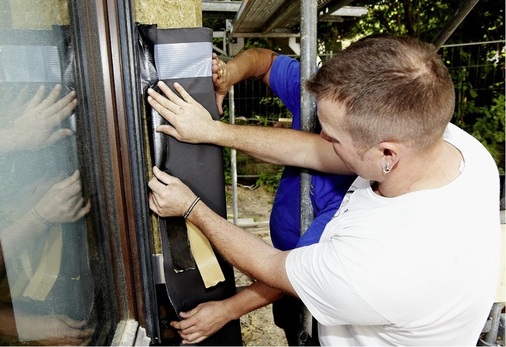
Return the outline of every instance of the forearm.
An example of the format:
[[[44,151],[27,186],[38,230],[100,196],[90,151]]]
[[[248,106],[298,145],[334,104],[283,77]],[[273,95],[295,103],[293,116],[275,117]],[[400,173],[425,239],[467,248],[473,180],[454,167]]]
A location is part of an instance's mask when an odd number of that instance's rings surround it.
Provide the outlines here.
[[[233,85],[244,80],[252,78],[261,79],[265,84],[269,85],[269,79],[268,81],[269,72],[273,62],[277,55],[276,53],[270,50],[261,48],[251,48],[243,51],[226,64],[230,71],[230,83]]]
[[[266,162],[278,165],[299,167],[316,170],[322,172],[344,174],[352,174],[335,153],[331,144],[323,139],[317,134],[289,129],[267,127],[235,125],[214,121],[213,128],[208,134],[207,141],[216,145],[233,148]]]
[[[283,292],[274,288],[270,287],[259,281],[256,281],[252,284],[244,288],[235,295],[223,301],[224,304],[229,315],[229,320],[239,319],[242,316],[262,307],[267,306],[285,295]]]
[[[296,295],[289,282],[284,268],[286,256],[289,252],[283,252],[276,249],[254,235],[245,231],[224,219],[215,213],[203,203],[198,203],[189,216],[188,219],[204,233],[219,253],[223,255],[227,261],[242,272],[257,280],[262,282],[269,286],[289,294]]]

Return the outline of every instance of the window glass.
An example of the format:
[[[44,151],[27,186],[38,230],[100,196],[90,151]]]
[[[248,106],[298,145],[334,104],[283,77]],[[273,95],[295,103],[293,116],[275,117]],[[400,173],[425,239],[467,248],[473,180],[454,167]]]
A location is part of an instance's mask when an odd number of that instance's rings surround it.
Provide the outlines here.
[[[82,137],[90,131],[79,129],[78,117],[86,117],[80,110],[76,87],[80,72],[76,72],[68,18],[68,11],[64,1],[32,1],[0,0],[0,274],[0,345],[30,344],[65,345],[104,344],[111,338],[113,310],[111,293],[103,290],[109,281],[104,262],[100,257],[104,252],[97,221],[93,216],[90,196],[84,191],[94,191],[92,182],[85,181],[82,172],[83,144],[90,141]],[[40,17],[29,16],[38,13]]]

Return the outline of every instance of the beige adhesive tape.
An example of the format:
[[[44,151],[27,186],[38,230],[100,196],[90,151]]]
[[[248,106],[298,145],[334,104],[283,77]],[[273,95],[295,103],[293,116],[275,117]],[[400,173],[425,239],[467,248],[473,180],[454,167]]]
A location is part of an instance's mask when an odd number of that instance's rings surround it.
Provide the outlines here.
[[[23,294],[24,290],[33,276],[32,264],[30,255],[29,250],[25,249],[20,252],[19,259],[21,270],[14,270],[12,275],[8,273],[9,281],[10,292],[11,298],[16,300],[20,298]],[[16,265],[8,265],[8,270],[11,266],[17,269]]]
[[[196,263],[206,288],[214,286],[220,282],[225,281],[224,275],[209,241],[201,231],[189,221],[186,221],[187,231],[193,257]]]
[[[36,300],[44,301],[47,296],[53,287],[58,277],[60,269],[62,253],[62,229],[60,225],[51,229],[42,254],[40,262],[34,274],[24,292],[23,296]]]

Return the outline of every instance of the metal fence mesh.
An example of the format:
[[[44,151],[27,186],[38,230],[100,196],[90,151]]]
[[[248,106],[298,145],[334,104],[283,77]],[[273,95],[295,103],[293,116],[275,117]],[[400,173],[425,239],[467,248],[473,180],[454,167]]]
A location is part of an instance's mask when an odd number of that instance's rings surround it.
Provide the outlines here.
[[[440,54],[447,65],[453,77],[457,95],[457,102],[465,102],[461,98],[469,97],[465,93],[469,93],[470,89],[479,94],[484,92],[483,99],[487,98],[487,93],[495,93],[504,94],[505,68],[505,41],[494,41],[492,42],[469,43],[458,45],[449,45],[441,47]],[[275,94],[259,80],[252,79],[240,83],[235,86],[235,103],[236,117],[247,119],[251,122],[261,122],[260,118],[264,117],[271,121],[275,120],[277,115],[281,117],[286,117],[288,111],[278,101],[274,100]]]

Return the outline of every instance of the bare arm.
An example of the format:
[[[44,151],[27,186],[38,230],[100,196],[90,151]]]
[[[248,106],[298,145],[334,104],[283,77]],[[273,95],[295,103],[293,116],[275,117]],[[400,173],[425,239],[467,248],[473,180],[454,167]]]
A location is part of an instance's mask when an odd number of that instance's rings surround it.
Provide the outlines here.
[[[252,48],[242,52],[227,63],[227,66],[230,70],[231,82],[234,84],[247,79],[252,78],[261,79],[265,84],[269,85],[269,75],[272,65],[278,54],[272,50],[260,48]]]
[[[329,173],[351,174],[350,170],[346,167],[335,153],[331,144],[316,134],[288,129],[232,125],[213,120],[205,108],[194,100],[178,83],[174,84],[174,88],[183,98],[178,97],[164,82],[157,84],[167,97],[167,99],[152,89],[148,90],[148,101],[155,110],[171,124],[163,125],[156,129],[181,141],[192,143],[209,143],[221,146],[234,148],[264,161],[280,165],[303,167]]]
[[[271,303],[283,296],[282,292],[276,289],[269,287],[262,283],[257,281],[242,290],[237,294],[231,297],[221,301],[212,301],[203,303],[188,312],[181,312],[180,316],[184,319],[179,322],[170,322],[174,328],[178,329],[184,343],[190,343],[192,344],[200,342],[212,335],[230,321],[237,319],[246,314]]]
[[[221,115],[223,113],[222,104],[225,97],[231,87],[237,83],[252,78],[261,79],[266,85],[270,85],[269,81],[270,69],[277,55],[278,54],[268,49],[258,48],[251,48],[242,52],[227,63],[222,62],[214,53],[212,64],[213,80],[217,105]]]
[[[242,52],[227,63],[219,59],[217,55],[213,53],[213,63],[212,67],[213,75],[214,91],[216,98],[216,103],[221,114],[223,112],[222,108],[223,100],[231,87],[235,84],[248,79],[253,78],[261,79],[266,85],[270,86],[269,77],[272,65],[277,56],[277,53],[265,48],[251,48]]]
[[[198,202],[188,217],[188,219],[203,232],[216,249],[223,255],[228,262],[249,276],[270,286],[292,295],[296,295],[287,277],[285,270],[285,260],[288,253],[276,249],[254,235],[227,221],[207,207],[203,202]],[[177,178],[169,175],[155,167],[153,171],[155,177],[148,182],[152,191],[149,201],[150,208],[160,216],[183,216],[186,210],[196,198],[195,194]]]

